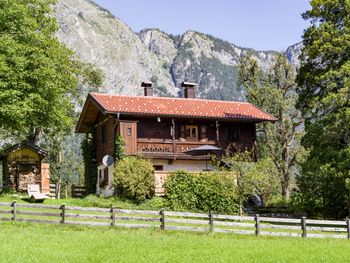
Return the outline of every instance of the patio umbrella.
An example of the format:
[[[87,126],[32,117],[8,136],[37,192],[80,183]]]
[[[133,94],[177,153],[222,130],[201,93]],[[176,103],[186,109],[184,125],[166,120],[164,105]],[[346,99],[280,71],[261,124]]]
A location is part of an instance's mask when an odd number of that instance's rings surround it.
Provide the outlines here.
[[[207,155],[206,160],[206,170],[208,170],[207,165],[208,160],[209,158],[209,154],[215,154],[215,155],[219,154],[223,152],[223,150],[224,149],[209,145],[201,145],[203,146],[196,147],[184,152],[185,153],[193,156],[206,155]]]

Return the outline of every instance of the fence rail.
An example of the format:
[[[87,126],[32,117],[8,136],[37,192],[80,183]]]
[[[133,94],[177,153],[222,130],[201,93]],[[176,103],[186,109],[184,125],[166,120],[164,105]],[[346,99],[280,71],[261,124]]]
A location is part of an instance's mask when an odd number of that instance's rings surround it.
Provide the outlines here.
[[[159,228],[163,230],[173,230],[192,231],[214,233],[226,233],[249,234],[273,236],[279,236],[325,238],[339,238],[350,239],[350,220],[341,221],[327,220],[316,220],[303,217],[299,219],[285,218],[261,217],[257,215],[253,217],[249,216],[244,216],[226,215],[211,213],[207,214],[201,213],[177,212],[161,210],[160,211],[140,210],[130,210],[120,209],[113,207],[109,208],[79,207],[77,206],[55,205],[24,204],[15,202],[9,203],[0,202],[0,221],[8,221],[29,222],[51,224],[84,225],[93,226],[141,228]]]

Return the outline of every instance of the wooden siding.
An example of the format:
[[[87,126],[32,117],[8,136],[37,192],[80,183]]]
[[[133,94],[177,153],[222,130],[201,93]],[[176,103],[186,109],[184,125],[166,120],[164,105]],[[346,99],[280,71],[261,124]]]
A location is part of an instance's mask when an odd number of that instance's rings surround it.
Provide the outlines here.
[[[113,117],[112,117],[102,120],[96,127],[95,141],[96,145],[96,158],[97,164],[101,164],[102,162],[102,158],[106,155],[114,155],[115,133],[115,121]],[[102,136],[102,130],[105,129],[105,138],[103,141]]]
[[[132,116],[126,116],[125,119],[119,120],[117,124],[114,117],[110,117],[106,119],[100,118],[100,122],[96,127],[96,132],[97,162],[99,165],[106,154],[114,155],[115,132],[123,137],[126,144],[125,154],[130,155],[134,155],[138,153],[142,153],[151,158],[170,159],[178,158],[179,159],[203,159],[203,156],[192,156],[182,153],[186,151],[199,146],[207,144],[220,147],[224,149],[228,149],[232,152],[243,150],[253,150],[255,145],[255,123],[243,122],[218,122],[219,126],[219,141],[217,141],[217,129],[216,122],[205,120],[181,119],[175,119],[174,141],[172,137],[172,118],[166,118],[157,119],[156,117],[151,117],[139,119]],[[194,141],[188,141],[183,135],[183,127],[187,125],[198,126],[198,140]],[[239,141],[229,141],[229,131],[233,128],[238,131]],[[102,142],[102,127],[105,126],[105,142]],[[132,133],[128,135],[128,129],[131,129]]]

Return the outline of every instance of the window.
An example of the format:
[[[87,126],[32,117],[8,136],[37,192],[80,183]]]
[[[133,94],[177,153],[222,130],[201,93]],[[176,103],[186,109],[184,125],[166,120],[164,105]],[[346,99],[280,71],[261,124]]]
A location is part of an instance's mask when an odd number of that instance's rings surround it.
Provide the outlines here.
[[[190,141],[198,141],[198,126],[190,125],[186,125],[186,130],[185,128],[186,134],[186,139]]]
[[[106,143],[106,126],[104,125],[102,126],[101,127],[101,143]]]
[[[99,185],[100,187],[104,187],[108,185],[109,179],[108,167],[107,167],[103,169],[100,169],[99,172]]]
[[[132,128],[127,128],[127,135],[130,136],[132,135]]]
[[[239,141],[239,131],[237,127],[230,127],[228,133],[228,137],[230,142],[234,142]]]

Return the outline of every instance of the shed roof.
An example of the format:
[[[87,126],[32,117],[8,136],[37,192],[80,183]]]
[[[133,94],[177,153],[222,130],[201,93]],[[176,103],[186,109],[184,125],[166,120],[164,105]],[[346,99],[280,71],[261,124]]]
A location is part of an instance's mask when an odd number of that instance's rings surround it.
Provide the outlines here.
[[[38,153],[42,158],[46,156],[47,154],[47,152],[45,150],[38,146],[26,141],[19,143],[8,147],[3,150],[1,154],[0,152],[0,159],[2,159],[9,155],[12,152],[20,149],[27,148],[31,149],[33,151]]]

